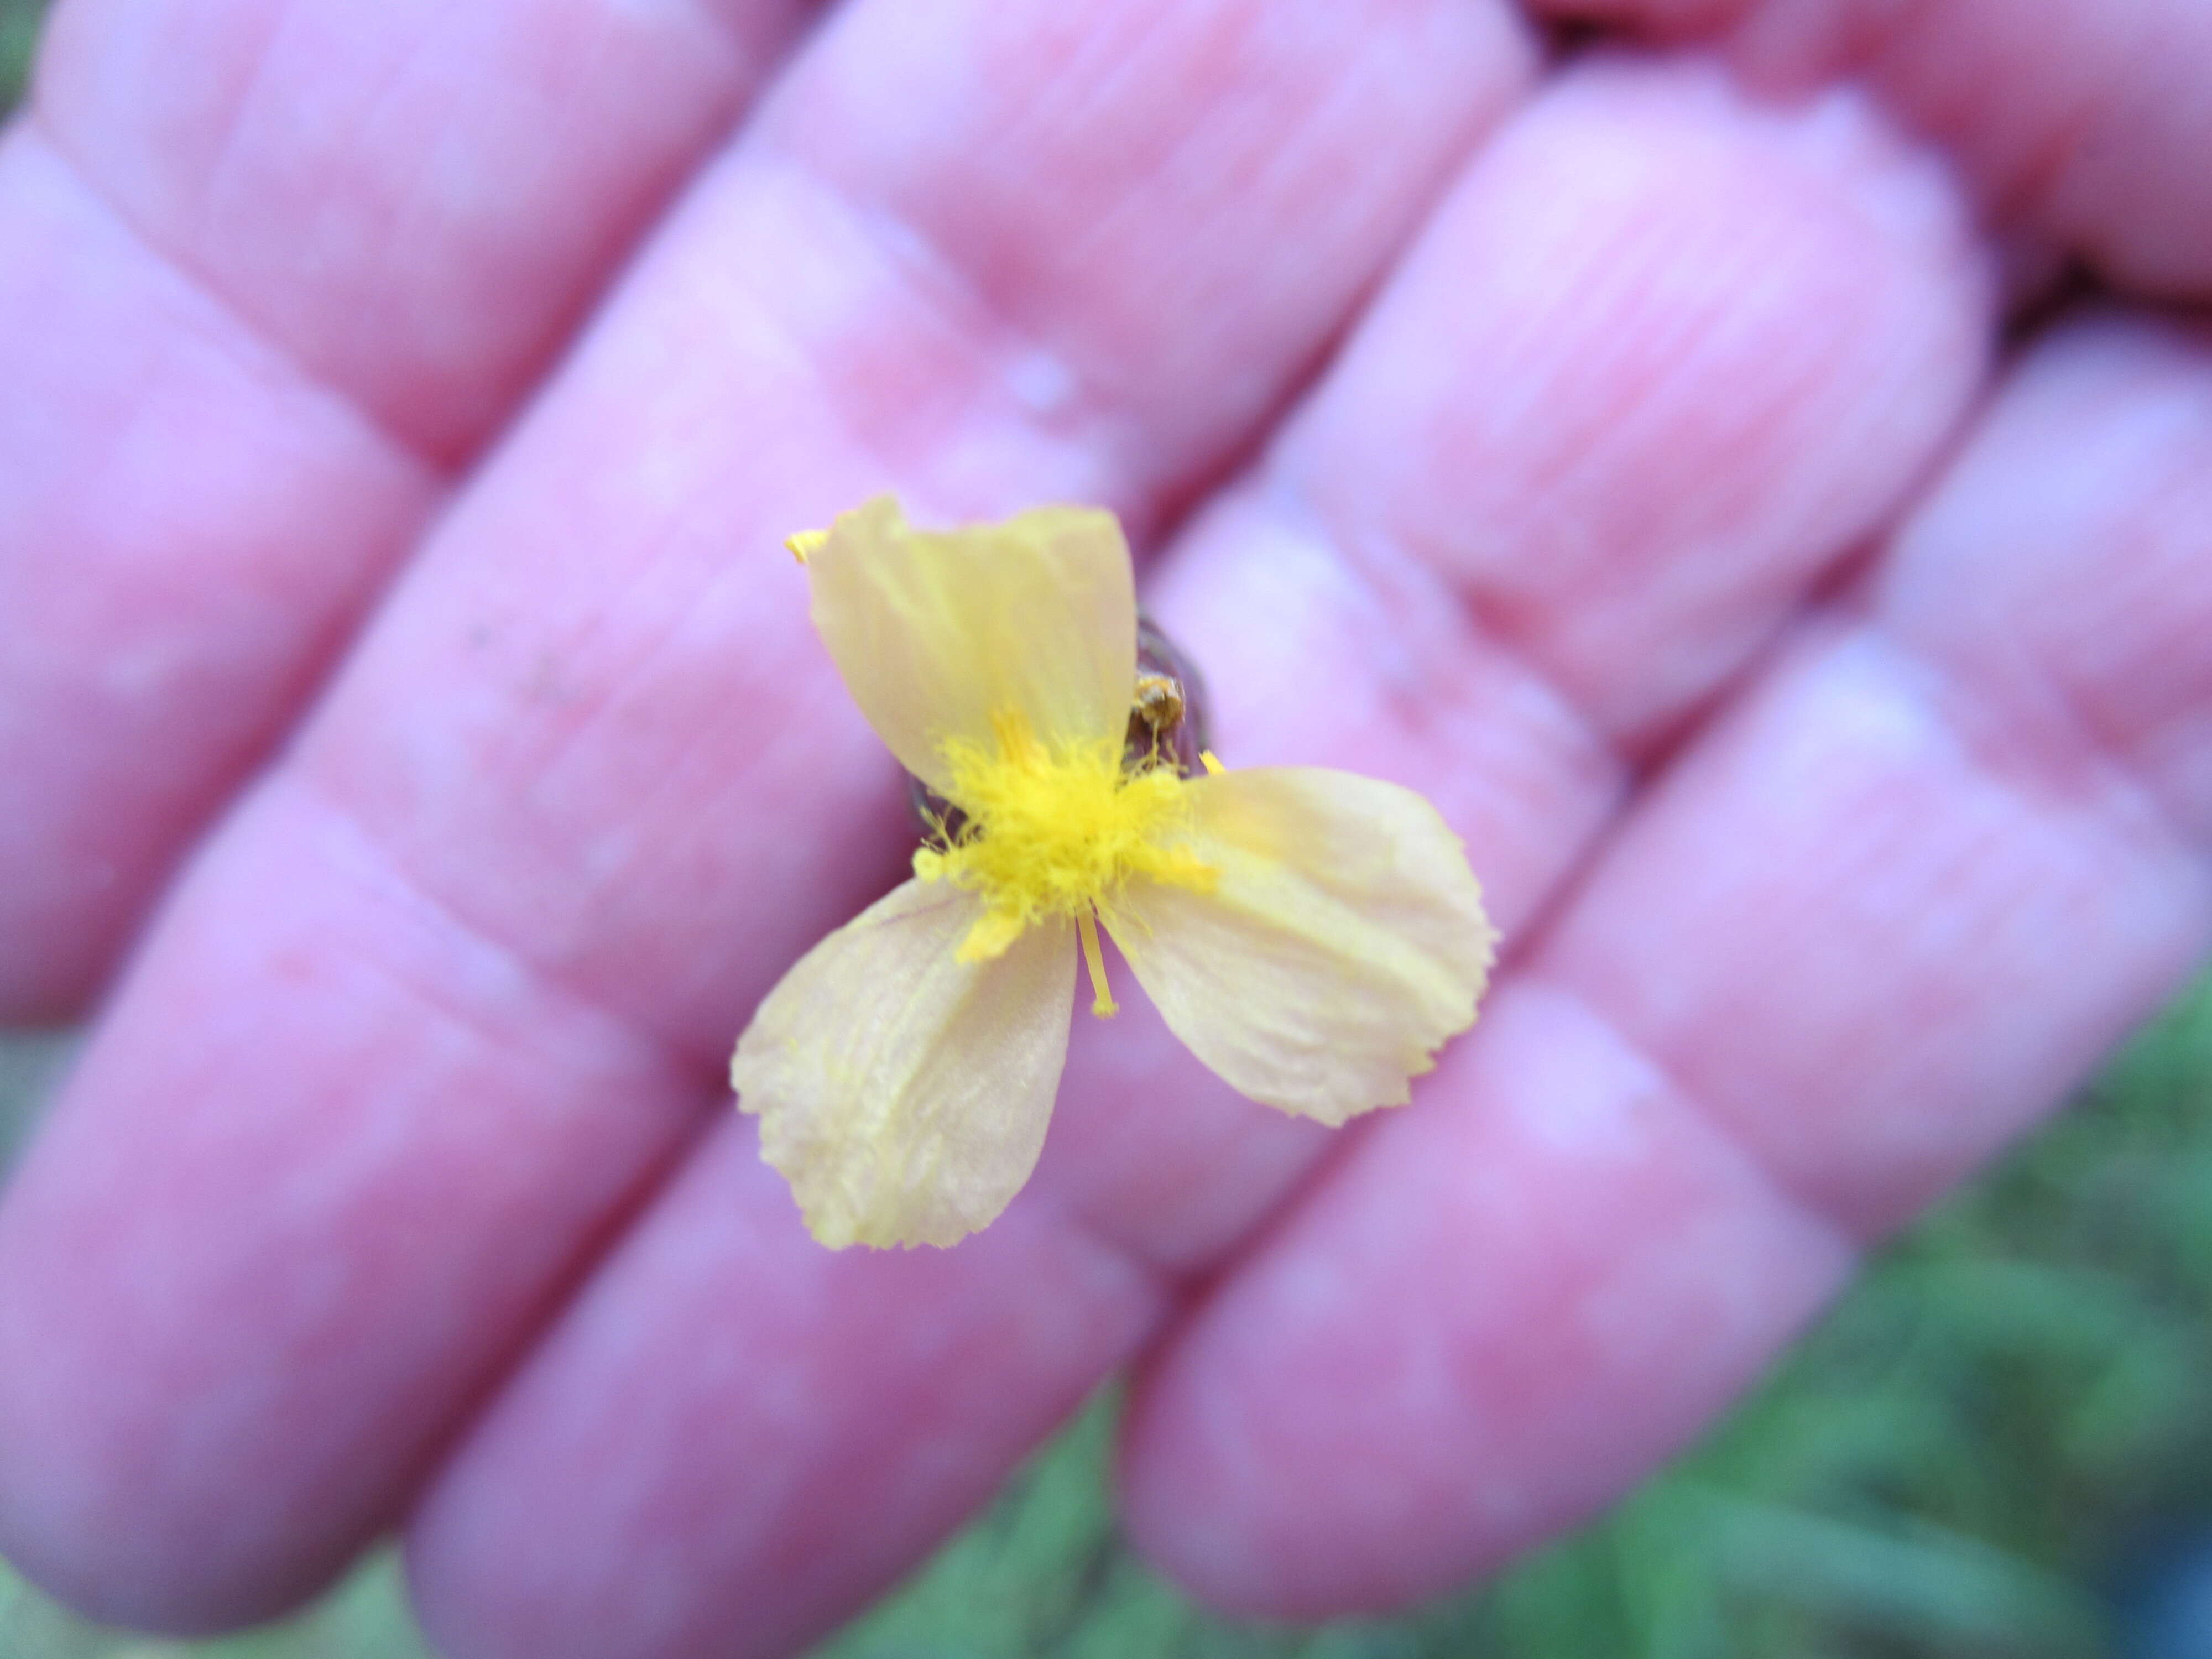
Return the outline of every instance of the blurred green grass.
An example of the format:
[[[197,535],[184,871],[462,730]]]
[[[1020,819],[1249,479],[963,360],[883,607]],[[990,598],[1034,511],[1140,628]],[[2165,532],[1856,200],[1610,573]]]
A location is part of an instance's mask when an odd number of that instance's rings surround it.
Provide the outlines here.
[[[0,0],[0,112],[12,107],[20,98],[46,8],[45,0]]]
[[[2212,975],[2204,976],[2109,1064],[2068,1115],[1895,1242],[1759,1390],[1687,1454],[1590,1527],[1483,1586],[1401,1618],[1291,1629],[1216,1620],[1189,1604],[1131,1555],[1116,1529],[1105,1480],[1116,1399],[1109,1389],[1009,1484],[990,1509],[900,1589],[818,1650],[819,1659],[1425,1659],[1492,1655],[1543,1659],[1635,1654],[1649,1659],[2063,1659],[2167,1657],[2121,1641],[2108,1590],[2160,1536],[2212,1515]],[[74,1618],[0,1566],[0,1659],[422,1659],[395,1563],[385,1552],[300,1617],[240,1638],[178,1644],[104,1630]],[[0,1035],[0,1170],[12,1157],[68,1048],[64,1038]],[[38,32],[39,0],[0,0],[0,109],[15,100]]]

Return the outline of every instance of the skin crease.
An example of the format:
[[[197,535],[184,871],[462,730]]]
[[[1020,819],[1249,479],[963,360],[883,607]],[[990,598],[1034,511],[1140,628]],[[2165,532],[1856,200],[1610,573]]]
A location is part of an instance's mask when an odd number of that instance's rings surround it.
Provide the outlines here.
[[[2212,291],[2200,170],[2027,187],[2007,168],[2092,124],[2121,155],[2203,122],[2203,46],[2148,1],[2056,0],[1962,38],[1849,3],[1608,8],[1630,41],[1558,64],[1502,5],[850,3],[804,33],[788,10],[633,7],[625,110],[682,99],[608,155],[562,160],[560,100],[518,98],[428,173],[358,74],[390,74],[422,120],[617,15],[579,4],[501,48],[400,8],[367,66],[322,7],[198,6],[207,68],[173,107],[127,95],[161,15],[83,0],[58,21],[32,113],[0,146],[0,286],[45,418],[0,425],[0,733],[83,732],[10,750],[10,791],[57,823],[146,822],[139,884],[81,881],[58,834],[8,845],[9,940],[145,930],[55,1115],[0,1205],[0,1551],[95,1613],[176,1630],[222,1627],[310,1594],[380,1529],[401,1526],[424,1620],[456,1656],[781,1652],[855,1609],[955,1523],[1104,1374],[1137,1366],[1122,1482],[1133,1534],[1162,1566],[1221,1605],[1296,1617],[1391,1606],[1466,1579],[1606,1502],[1717,1411],[1847,1276],[1854,1254],[2020,1132],[2187,970],[2211,935],[2212,341],[2160,307]],[[1146,599],[1208,672],[1224,760],[1346,765],[1424,789],[1465,840],[1513,951],[1485,1015],[1400,1111],[1333,1137],[1237,1100],[1180,1054],[1115,960],[1118,1019],[1081,1019],[1040,1171],[1001,1223],[953,1252],[822,1253],[714,1082],[751,1006],[805,946],[890,884],[905,855],[897,780],[812,641],[781,536],[889,486],[927,523],[1071,498],[1117,509],[1151,560]],[[246,702],[262,738],[196,750],[115,681],[126,661],[197,663],[191,698]],[[2112,290],[1999,350],[2003,275],[2072,255]],[[459,241],[427,204],[392,210],[426,244],[341,234],[363,178],[445,179]],[[485,181],[521,168],[518,204],[573,179],[585,226],[539,260],[543,207],[487,220]],[[324,90],[362,121],[319,150],[297,127]],[[222,821],[152,913],[159,872],[222,802]],[[331,236],[315,259],[254,216],[260,203]],[[23,1011],[67,1000],[31,965],[5,981]],[[719,70],[682,47],[703,27],[741,44]]]

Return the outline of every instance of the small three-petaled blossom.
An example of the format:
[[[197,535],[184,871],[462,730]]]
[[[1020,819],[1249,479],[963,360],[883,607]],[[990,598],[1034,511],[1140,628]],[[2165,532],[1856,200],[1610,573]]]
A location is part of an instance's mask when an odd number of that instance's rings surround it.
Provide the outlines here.
[[[1187,775],[1167,748],[1125,748],[1137,679],[1137,620],[1130,562],[1117,522],[1103,510],[1047,507],[995,525],[934,534],[910,529],[894,501],[882,497],[792,543],[811,577],[815,623],[857,704],[903,766],[952,809],[915,857],[913,878],[814,947],[766,998],[736,1048],[730,1074],[743,1109],[761,1117],[763,1154],[787,1178],[814,1235],[826,1245],[949,1244],[994,1219],[1026,1182],[1041,1150],[1065,1058],[1078,954],[1086,962],[1098,1015],[1114,1012],[1097,929],[1104,926],[1168,1025],[1205,1065],[1250,1098],[1334,1126],[1371,1107],[1401,1103],[1441,1042],[1472,1023],[1496,942],[1460,842],[1425,799],[1398,786],[1322,768],[1271,768]]]

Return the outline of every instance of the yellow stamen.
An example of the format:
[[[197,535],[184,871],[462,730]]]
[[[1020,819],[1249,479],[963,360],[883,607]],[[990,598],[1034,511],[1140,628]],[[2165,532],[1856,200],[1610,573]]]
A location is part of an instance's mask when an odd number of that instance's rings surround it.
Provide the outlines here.
[[[1086,907],[1078,914],[1078,921],[1082,951],[1094,993],[1093,1015],[1101,1018],[1112,1017],[1117,1011],[1117,1006],[1111,997],[1093,911]]]
[[[829,538],[829,532],[817,530],[796,532],[786,539],[785,544],[798,562],[803,565]]]
[[[948,797],[964,816],[961,827],[915,866],[923,879],[944,879],[981,896],[988,913],[963,948],[969,960],[983,960],[1002,951],[1028,925],[1048,917],[1086,915],[1135,877],[1205,890],[1212,887],[1216,874],[1179,843],[1188,814],[1184,781],[1166,766],[1125,770],[1119,735],[1071,743],[1046,744],[1017,711],[995,715],[990,744],[953,739],[944,745]]]
[[[1200,751],[1199,758],[1209,775],[1222,775],[1225,769],[1212,751],[1208,750]]]

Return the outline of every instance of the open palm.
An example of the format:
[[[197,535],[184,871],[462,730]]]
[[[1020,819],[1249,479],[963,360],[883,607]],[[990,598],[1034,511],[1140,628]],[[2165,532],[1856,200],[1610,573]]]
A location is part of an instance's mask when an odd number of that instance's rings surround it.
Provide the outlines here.
[[[1856,1254],[2018,1131],[2188,969],[2212,921],[2212,338],[2157,311],[2212,295],[2212,10],[2185,0],[1595,0],[1534,20],[1498,0],[70,0],[0,166],[0,1013],[105,1009],[68,1091],[0,1211],[0,1547],[63,1595],[108,1618],[204,1629],[280,1609],[398,1524],[428,1629],[457,1657],[773,1653],[851,1612],[960,1519],[1107,1372],[1137,1368],[1121,1472],[1132,1530],[1160,1565],[1221,1604],[1294,1616],[1392,1605],[1455,1583],[1590,1511],[1692,1434],[1845,1279]],[[912,847],[901,781],[837,684],[780,540],[888,487],[934,523],[1061,500],[1110,506],[1150,555],[1146,601],[1206,672],[1224,759],[1342,765],[1421,788],[1465,838],[1511,950],[1485,1016],[1401,1110],[1334,1136],[1231,1095],[1142,1007],[1079,1024],[1042,1165],[1001,1222],[951,1252],[830,1254],[813,1243],[720,1084],[732,1039],[793,957],[895,880]],[[2051,304],[2076,268],[2117,297]]]

